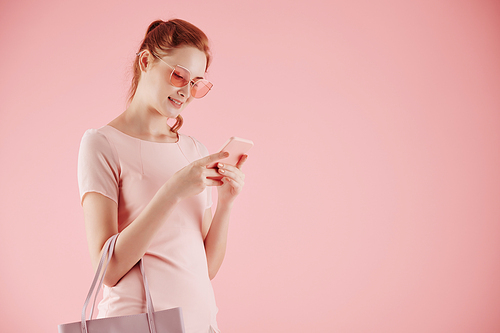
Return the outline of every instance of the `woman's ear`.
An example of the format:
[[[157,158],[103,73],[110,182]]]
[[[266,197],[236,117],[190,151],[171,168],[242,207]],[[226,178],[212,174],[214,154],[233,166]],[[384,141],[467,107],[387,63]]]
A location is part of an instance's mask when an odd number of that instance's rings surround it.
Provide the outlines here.
[[[140,69],[142,72],[146,72],[150,67],[151,66],[152,56],[149,50],[143,50],[139,55],[139,65]]]

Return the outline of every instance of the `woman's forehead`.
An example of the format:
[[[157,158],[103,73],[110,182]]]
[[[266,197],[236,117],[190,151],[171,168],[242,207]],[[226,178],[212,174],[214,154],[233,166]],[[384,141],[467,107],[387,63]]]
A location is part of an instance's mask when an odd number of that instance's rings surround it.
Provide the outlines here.
[[[169,61],[173,65],[179,65],[188,69],[193,77],[203,77],[205,73],[206,66],[207,60],[206,56],[204,52],[194,47],[188,46],[184,46],[172,50],[163,58]]]

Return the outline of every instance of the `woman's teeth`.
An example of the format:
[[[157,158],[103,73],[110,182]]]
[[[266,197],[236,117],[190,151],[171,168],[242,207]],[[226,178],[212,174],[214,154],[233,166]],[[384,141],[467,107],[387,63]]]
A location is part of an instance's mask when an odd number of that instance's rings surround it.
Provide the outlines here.
[[[169,97],[169,99],[177,105],[180,105],[183,104]]]

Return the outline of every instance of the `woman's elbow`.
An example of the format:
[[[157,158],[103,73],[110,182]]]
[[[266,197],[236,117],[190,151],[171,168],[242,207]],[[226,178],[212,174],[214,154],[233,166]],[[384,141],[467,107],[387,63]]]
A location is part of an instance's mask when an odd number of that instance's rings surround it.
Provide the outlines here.
[[[112,287],[116,286],[121,279],[121,277],[118,277],[114,276],[108,271],[104,277],[103,282],[104,285],[111,288]]]
[[[117,283],[118,282],[112,279],[105,278],[103,281],[103,284],[108,287],[112,288],[112,287],[116,286]]]
[[[208,270],[209,279],[212,280],[214,279],[216,275],[217,275],[218,269],[217,270],[213,269],[210,269],[210,266]]]

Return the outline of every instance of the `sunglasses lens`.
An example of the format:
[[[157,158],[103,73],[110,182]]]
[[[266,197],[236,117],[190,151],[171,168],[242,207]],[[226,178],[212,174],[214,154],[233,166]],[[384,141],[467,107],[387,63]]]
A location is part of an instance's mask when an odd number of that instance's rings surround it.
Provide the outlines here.
[[[187,85],[190,81],[190,72],[186,69],[180,66],[176,66],[171,74],[171,82],[173,86],[178,87],[183,87]],[[205,96],[209,92],[213,85],[212,83],[204,79],[200,79],[193,83],[191,87],[191,95],[195,98],[200,98]]]
[[[191,95],[195,98],[200,98],[205,96],[210,90],[213,86],[213,84],[207,80],[203,79],[200,79],[195,82],[191,89]]]
[[[183,87],[187,85],[190,80],[190,75],[188,71],[181,67],[177,66],[176,66],[173,71],[171,75],[171,82],[173,86],[178,87]]]

